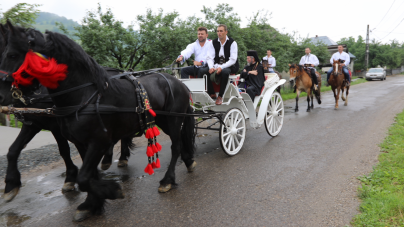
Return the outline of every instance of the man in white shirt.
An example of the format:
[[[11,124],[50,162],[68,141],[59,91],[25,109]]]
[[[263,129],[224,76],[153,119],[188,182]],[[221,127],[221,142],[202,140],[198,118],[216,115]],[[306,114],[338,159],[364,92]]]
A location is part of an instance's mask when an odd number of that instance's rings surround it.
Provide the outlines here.
[[[331,58],[330,61],[331,64],[333,64],[333,61],[336,60],[340,60],[342,66],[343,66],[342,70],[344,74],[347,81],[346,86],[349,86],[350,84],[350,77],[349,72],[347,66],[350,62],[350,58],[349,54],[343,51],[343,47],[344,46],[340,45],[338,47],[338,52],[334,53]],[[333,67],[331,67],[331,68],[327,73],[327,86],[329,86],[328,81],[333,70]]]
[[[208,35],[207,28],[205,27],[200,27],[197,29],[198,33],[198,38],[195,42],[188,45],[186,49],[182,51],[180,57],[179,55],[176,61],[181,63],[182,64],[194,54],[195,55],[194,66],[185,67],[181,69],[181,78],[189,78],[190,75],[200,77],[199,72],[201,67],[204,67],[206,64],[206,59],[208,46],[206,43],[212,41],[208,39],[207,40]]]
[[[305,47],[305,54],[301,59],[299,63],[299,65],[305,66],[310,69],[311,78],[312,78],[314,85],[314,89],[317,90],[318,88],[318,83],[315,67],[319,65],[319,61],[317,57],[315,55],[311,54],[311,50],[308,46],[306,49]]]
[[[225,91],[230,73],[234,74],[239,71],[239,66],[237,57],[238,55],[238,47],[236,42],[231,38],[227,36],[227,26],[223,24],[219,24],[217,30],[218,39],[215,39],[208,43],[208,52],[206,60],[209,67],[205,67],[200,70],[200,74],[202,75],[206,74],[208,77],[208,93],[212,98],[216,98],[216,95],[214,91],[212,81],[209,80],[212,74],[216,74],[212,76],[220,76],[220,90],[218,96],[216,100],[216,105],[221,105],[223,101],[222,97]]]
[[[263,57],[262,61],[263,60],[267,60],[268,62],[268,69],[269,73],[274,73],[274,70],[273,69],[276,65],[276,60],[272,55],[272,51],[269,49],[267,49],[267,56]]]

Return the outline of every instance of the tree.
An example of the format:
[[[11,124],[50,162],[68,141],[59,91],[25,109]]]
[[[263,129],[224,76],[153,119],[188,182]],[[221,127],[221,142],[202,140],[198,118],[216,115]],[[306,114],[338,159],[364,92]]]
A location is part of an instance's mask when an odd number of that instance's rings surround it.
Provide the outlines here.
[[[41,12],[36,8],[42,5],[38,4],[18,3],[13,7],[8,10],[2,14],[1,18],[0,23],[5,24],[7,20],[9,20],[14,24],[24,27],[30,27],[34,24],[39,12]]]
[[[123,69],[136,68],[144,57],[146,53],[144,49],[145,45],[141,40],[138,32],[134,31],[133,25],[129,25],[126,29],[123,25],[123,22],[115,20],[114,16],[110,8],[103,14],[100,3],[96,11],[88,11],[86,17],[83,18],[82,25],[75,27],[76,32],[72,35],[76,36],[80,39],[80,43],[84,50],[96,60],[101,65]],[[58,28],[68,34],[66,27],[62,24],[58,23]]]

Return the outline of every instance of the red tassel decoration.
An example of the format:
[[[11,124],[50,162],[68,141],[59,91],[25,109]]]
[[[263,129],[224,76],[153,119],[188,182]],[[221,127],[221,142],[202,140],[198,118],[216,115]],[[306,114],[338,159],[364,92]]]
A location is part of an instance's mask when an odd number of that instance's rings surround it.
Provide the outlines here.
[[[152,144],[151,146],[154,153],[154,154],[157,153],[158,153],[158,149],[157,149],[156,145]]]
[[[153,148],[152,148],[150,144],[147,148],[147,153],[146,153],[148,157],[152,157],[154,154]]]
[[[147,129],[145,136],[147,139],[152,139],[154,136],[153,130],[154,129],[151,128]]]
[[[156,113],[151,109],[149,109],[149,113],[154,117],[156,117]]]
[[[154,125],[153,130],[154,136],[156,137],[160,135],[160,133],[157,127],[155,126]]]
[[[156,168],[160,168],[160,162],[159,158],[157,158],[156,163]]]
[[[158,152],[161,151],[162,147],[157,141],[155,144],[156,147]]]
[[[152,175],[154,172],[152,165],[149,163],[145,169],[144,172],[150,174],[148,175]]]
[[[156,166],[156,162],[154,162],[151,164],[153,169],[154,169],[158,168]]]
[[[59,85],[59,81],[62,81],[66,79],[68,66],[65,64],[58,64],[56,60],[53,58],[48,59],[44,56],[40,54],[35,53],[31,50],[29,50],[26,55],[24,61],[18,70],[14,73],[12,75],[14,79],[13,85],[15,85],[18,89],[18,85],[26,86],[30,86],[33,82],[34,79],[36,79],[44,86],[51,89],[56,89]]]

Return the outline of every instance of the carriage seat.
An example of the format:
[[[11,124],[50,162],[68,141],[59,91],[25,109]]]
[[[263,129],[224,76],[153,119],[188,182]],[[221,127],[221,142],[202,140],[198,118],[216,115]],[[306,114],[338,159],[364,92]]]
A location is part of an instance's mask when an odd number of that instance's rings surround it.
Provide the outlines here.
[[[263,74],[265,75],[265,81],[269,78],[273,77],[275,75],[271,75],[269,74],[273,74],[275,73],[267,73]],[[237,79],[235,86],[237,86],[239,84],[240,76],[238,76]],[[264,85],[261,90],[261,94],[260,95],[256,95],[258,96],[262,95],[262,93],[265,87],[265,85]],[[244,93],[246,92],[242,92],[240,93]],[[276,75],[277,77],[277,74],[275,74]]]

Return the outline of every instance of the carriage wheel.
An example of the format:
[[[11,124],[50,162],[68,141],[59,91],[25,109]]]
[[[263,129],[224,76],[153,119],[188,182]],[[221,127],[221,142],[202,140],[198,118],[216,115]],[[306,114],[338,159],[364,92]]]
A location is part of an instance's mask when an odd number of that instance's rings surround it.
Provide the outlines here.
[[[221,124],[219,135],[220,139],[220,143],[223,150],[227,155],[232,156],[237,154],[241,149],[244,143],[246,135],[246,126],[244,114],[237,108],[233,108],[228,110],[223,119],[224,124]]]
[[[278,135],[281,130],[283,125],[284,115],[284,108],[283,101],[281,96],[278,92],[274,92],[271,97],[267,110],[267,112],[265,118],[265,126],[266,130],[270,136],[274,137]]]

